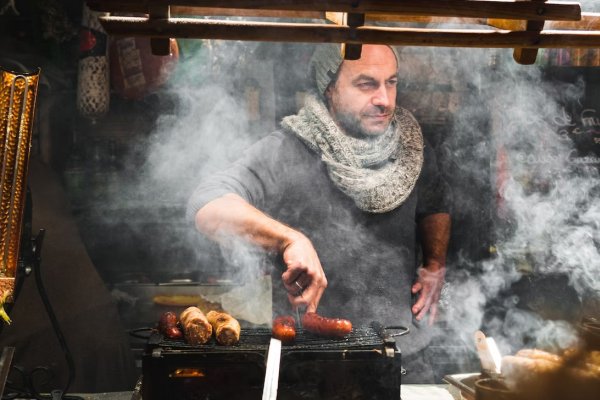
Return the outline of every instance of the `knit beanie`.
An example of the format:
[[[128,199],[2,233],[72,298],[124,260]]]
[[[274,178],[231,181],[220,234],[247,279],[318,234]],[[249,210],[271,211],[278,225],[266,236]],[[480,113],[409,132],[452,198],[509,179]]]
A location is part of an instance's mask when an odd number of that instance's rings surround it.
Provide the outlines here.
[[[311,58],[309,66],[309,70],[316,87],[317,91],[320,96],[324,95],[325,91],[336,75],[343,60],[341,52],[341,45],[336,43],[318,44]],[[389,46],[393,53],[399,67],[399,56],[397,52],[393,47]]]

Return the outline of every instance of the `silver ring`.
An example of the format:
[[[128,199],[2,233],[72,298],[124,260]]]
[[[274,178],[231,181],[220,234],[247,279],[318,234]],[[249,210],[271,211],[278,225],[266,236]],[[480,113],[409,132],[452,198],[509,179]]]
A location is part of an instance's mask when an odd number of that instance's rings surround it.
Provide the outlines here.
[[[293,295],[296,296],[302,296],[304,289],[297,281],[294,281],[294,284],[300,289]]]

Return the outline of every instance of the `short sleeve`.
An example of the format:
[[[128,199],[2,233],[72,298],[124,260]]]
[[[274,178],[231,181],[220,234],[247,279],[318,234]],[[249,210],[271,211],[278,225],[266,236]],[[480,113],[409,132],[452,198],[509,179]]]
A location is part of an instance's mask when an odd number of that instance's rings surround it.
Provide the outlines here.
[[[233,193],[238,195],[257,208],[262,209],[266,201],[277,202],[285,185],[282,181],[284,175],[279,173],[281,162],[286,156],[286,147],[281,133],[276,132],[260,140],[248,148],[239,159],[226,169],[203,180],[194,190],[187,203],[186,220],[193,221],[198,211],[209,202],[226,194]]]

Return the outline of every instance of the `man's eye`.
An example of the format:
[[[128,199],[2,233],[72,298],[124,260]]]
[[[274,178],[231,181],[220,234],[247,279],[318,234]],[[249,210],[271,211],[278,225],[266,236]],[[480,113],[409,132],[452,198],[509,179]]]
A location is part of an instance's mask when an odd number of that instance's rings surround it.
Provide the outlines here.
[[[362,82],[364,83],[360,83],[357,85],[360,89],[365,90],[376,88],[377,85],[375,83],[369,82]]]

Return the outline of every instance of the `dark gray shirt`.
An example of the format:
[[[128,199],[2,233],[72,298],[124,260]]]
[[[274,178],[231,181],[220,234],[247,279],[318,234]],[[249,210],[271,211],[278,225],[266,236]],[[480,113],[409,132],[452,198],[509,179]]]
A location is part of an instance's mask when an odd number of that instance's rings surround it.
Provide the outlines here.
[[[411,326],[412,321],[410,288],[415,278],[418,218],[433,213],[448,212],[448,197],[446,185],[439,176],[433,151],[428,145],[424,149],[424,165],[416,187],[403,204],[390,212],[377,214],[362,211],[333,184],[319,155],[309,149],[293,135],[278,131],[264,138],[249,148],[241,158],[228,169],[201,183],[190,198],[188,206],[188,216],[192,221],[197,211],[210,201],[227,193],[236,193],[257,208],[278,220],[304,233],[312,242],[317,251],[328,280],[328,286],[320,302],[318,312],[325,316],[348,318],[357,326],[364,325],[376,320],[386,325],[398,325]],[[278,314],[290,314],[285,291],[280,282],[281,269],[274,268],[273,292],[274,312]],[[427,341],[426,336],[413,332],[403,352],[411,352],[423,347]]]

